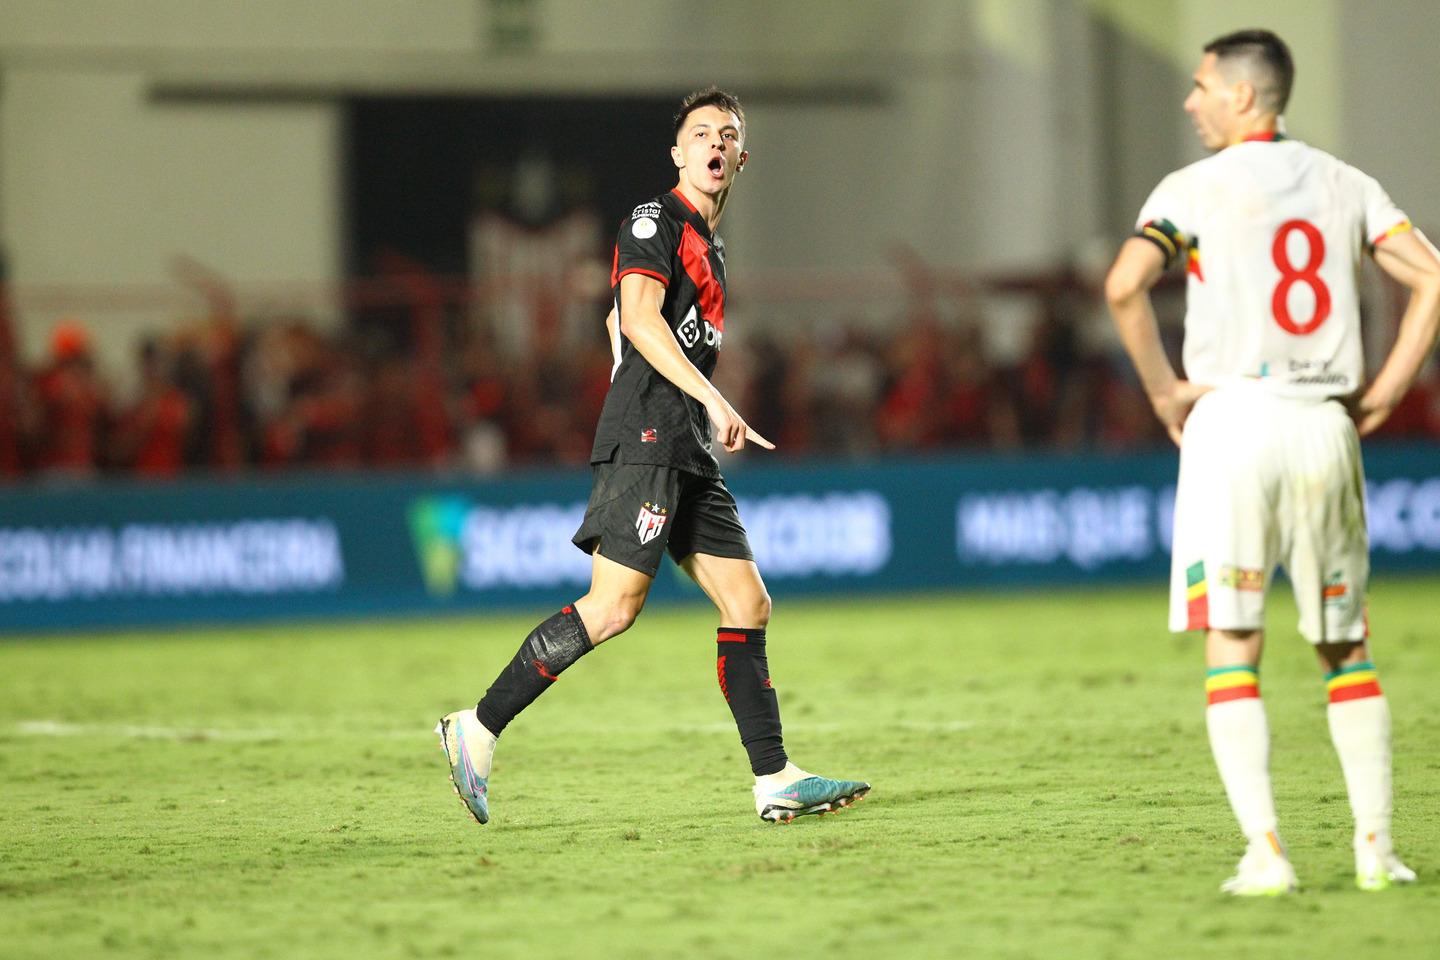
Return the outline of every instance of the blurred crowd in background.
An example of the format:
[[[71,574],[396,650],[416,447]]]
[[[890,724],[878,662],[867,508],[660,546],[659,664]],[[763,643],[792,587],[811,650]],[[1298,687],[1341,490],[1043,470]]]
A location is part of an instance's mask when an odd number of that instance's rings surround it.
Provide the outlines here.
[[[517,355],[461,307],[361,316],[328,333],[302,315],[243,321],[226,315],[196,320],[144,341],[134,359],[133,386],[122,396],[95,363],[90,331],[78,319],[55,326],[43,366],[15,371],[0,446],[0,467],[7,476],[86,477],[101,475],[172,477],[191,471],[236,472],[292,469],[427,468],[487,474],[517,468],[585,465],[612,368],[601,305],[594,306],[594,336],[534,342]],[[848,321],[795,323],[781,336],[736,330],[727,334],[716,383],[753,426],[778,444],[777,457],[864,459],[961,451],[1123,451],[1163,446],[1167,441],[1117,344],[1092,332],[1108,322],[1095,292],[1062,287],[1030,298],[1035,312],[1018,347],[997,358],[976,309],[938,298],[916,298],[888,324]],[[1385,430],[1392,437],[1440,437],[1440,379],[1429,371]],[[1172,314],[1166,329],[1178,335],[1178,289],[1160,305]]]

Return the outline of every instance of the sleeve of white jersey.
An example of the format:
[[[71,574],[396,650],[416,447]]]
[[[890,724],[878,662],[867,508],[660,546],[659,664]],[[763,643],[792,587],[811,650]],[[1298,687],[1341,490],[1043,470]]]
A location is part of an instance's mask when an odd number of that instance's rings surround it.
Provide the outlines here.
[[[1186,253],[1192,224],[1188,192],[1183,189],[1182,178],[1183,171],[1178,171],[1165,177],[1151,193],[1142,207],[1135,226],[1135,236],[1150,240],[1165,254],[1167,267],[1172,265]]]
[[[1411,223],[1406,214],[1397,207],[1383,188],[1374,178],[1361,174],[1365,224],[1365,235],[1371,251],[1391,235],[1411,229]]]

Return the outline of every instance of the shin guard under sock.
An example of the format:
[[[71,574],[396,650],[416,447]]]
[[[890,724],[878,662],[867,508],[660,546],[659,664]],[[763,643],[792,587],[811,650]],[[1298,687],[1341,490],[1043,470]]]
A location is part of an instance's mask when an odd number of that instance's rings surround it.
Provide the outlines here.
[[[717,672],[719,684],[733,715],[743,744],[748,753],[753,773],[758,776],[774,773],[784,768],[787,758],[783,745],[778,699],[771,683],[765,649],[766,630],[762,628],[752,629],[720,627],[717,632]]]
[[[592,649],[586,628],[573,606],[566,606],[563,610],[540,624],[527,637],[511,661],[492,684],[476,708],[476,718],[497,738],[508,723],[550,686],[566,668]]]

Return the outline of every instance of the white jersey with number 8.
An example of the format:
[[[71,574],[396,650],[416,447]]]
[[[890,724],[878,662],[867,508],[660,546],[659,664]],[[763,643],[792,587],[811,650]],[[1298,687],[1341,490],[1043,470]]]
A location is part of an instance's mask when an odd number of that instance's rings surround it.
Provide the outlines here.
[[[1300,142],[1280,137],[1242,142],[1166,176],[1144,204],[1137,224],[1140,234],[1156,242],[1172,261],[1180,258],[1187,266],[1187,308],[1183,354],[1185,377],[1196,383],[1219,386],[1241,379],[1255,380],[1281,396],[1324,398],[1348,395],[1363,383],[1364,373],[1357,284],[1361,255],[1410,223],[1374,179],[1324,152]]]

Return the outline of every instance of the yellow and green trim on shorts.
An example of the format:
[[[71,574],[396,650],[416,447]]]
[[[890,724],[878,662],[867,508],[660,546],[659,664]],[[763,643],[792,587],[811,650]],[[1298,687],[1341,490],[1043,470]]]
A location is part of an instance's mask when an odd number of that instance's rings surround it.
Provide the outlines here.
[[[1208,629],[1208,588],[1203,561],[1190,565],[1186,571],[1187,630],[1199,630]]]

